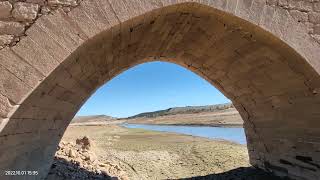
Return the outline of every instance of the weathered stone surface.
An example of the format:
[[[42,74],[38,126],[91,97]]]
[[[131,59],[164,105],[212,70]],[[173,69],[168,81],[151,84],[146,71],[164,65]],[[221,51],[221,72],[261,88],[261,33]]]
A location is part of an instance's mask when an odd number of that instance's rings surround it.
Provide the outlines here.
[[[0,21],[0,35],[19,35],[23,34],[25,29],[23,25],[17,22],[8,22]]]
[[[314,26],[313,29],[313,33],[316,34],[320,35],[320,24],[318,24]]]
[[[64,5],[75,6],[77,5],[77,1],[75,0],[48,0],[48,4],[51,5]]]
[[[289,0],[288,5],[289,8],[295,9],[303,11],[312,11],[312,3],[308,1],[298,0]]]
[[[10,44],[12,41],[12,39],[15,37],[12,35],[0,35],[0,46],[2,46]]]
[[[1,66],[0,65],[0,70],[2,74],[1,73],[0,80],[0,93],[4,96],[8,98],[9,100],[10,101],[15,104],[19,104],[22,100],[26,94],[26,93],[30,88],[19,79],[6,69]]]
[[[320,12],[320,2],[316,2],[315,4],[314,2],[314,9],[316,12]]]
[[[290,13],[294,18],[300,22],[307,22],[308,20],[308,14],[306,12],[302,12],[297,10],[293,10],[291,11],[290,12]]]
[[[312,37],[318,42],[320,42],[320,35],[313,35]]]
[[[58,62],[53,59],[53,57],[48,54],[47,54],[46,50],[39,46],[33,41],[28,37],[26,37],[17,45],[13,47],[12,48],[13,51],[20,56],[24,58],[24,60],[28,62],[30,64],[36,69],[44,75],[46,75],[50,73],[58,63]]]
[[[9,48],[6,48],[1,51],[0,56],[0,65],[6,68],[16,76],[30,86],[34,86],[41,82],[44,77],[36,69],[19,57],[12,52]]]
[[[286,7],[288,6],[288,0],[279,0],[278,3],[278,5]]]
[[[41,8],[40,12],[42,15],[46,15],[50,13],[51,11],[49,7],[44,6],[42,7]]]
[[[312,26],[319,23],[317,22],[306,20],[306,13],[319,12],[319,1],[301,0],[268,0],[265,7],[265,1],[253,1],[247,5],[251,5],[250,13],[247,9],[245,13],[249,18],[249,19],[256,22],[256,23],[260,22],[260,17],[264,18],[262,15],[266,9],[268,9],[271,7],[283,8],[287,11],[292,11],[291,15],[298,21],[303,23],[307,28],[310,35],[312,38]],[[26,7],[29,6],[33,6],[31,7],[39,6],[37,12],[39,12],[39,16],[48,14],[60,8],[65,12],[68,13],[77,6],[78,6],[81,1],[73,0],[51,0],[47,1],[43,0],[26,0],[21,2],[19,0],[11,2],[11,3],[17,5],[24,3],[28,5],[24,8],[21,8],[21,12],[15,12],[19,18],[13,21],[26,21],[31,23],[35,21],[37,17],[33,18],[36,14],[34,8]],[[93,4],[99,4],[97,8],[101,10],[97,10],[91,11],[95,17],[97,13],[102,13],[99,11],[104,11],[99,17],[105,16],[102,14],[105,14],[109,24],[113,24],[120,19],[124,20],[122,16],[114,17],[117,15],[113,13],[114,9],[108,9],[112,6],[117,11],[123,11],[117,7],[120,4],[121,7],[130,6],[135,6],[133,2],[128,1],[121,5],[122,2],[116,3],[111,3],[99,0],[96,2],[90,2],[86,5],[86,1],[82,1],[84,7],[89,7],[88,9],[95,6],[90,5]],[[235,1],[231,1],[227,3],[218,2],[208,3],[209,4],[214,4],[219,9],[225,10],[227,12],[234,13],[238,12],[243,13],[242,11],[236,11],[237,9],[241,9],[241,4],[247,4],[245,3],[236,3]],[[162,3],[158,4],[150,2],[143,2],[146,9],[151,9],[156,7]],[[8,1],[3,1],[5,9],[8,9],[9,3]],[[8,10],[1,11],[7,15],[4,16],[12,16]],[[138,12],[138,8],[137,7],[132,15],[136,15]],[[14,44],[20,38],[14,40],[9,44]],[[85,13],[90,16],[92,14],[89,12]],[[93,26],[99,25],[100,22],[98,20],[98,24],[92,25]],[[251,0],[246,0],[242,2],[250,1]],[[166,2],[163,4],[171,4]],[[91,18],[92,21],[95,18]],[[11,21],[10,17],[8,20]],[[86,16],[85,14],[82,16]]]
[[[10,17],[11,13],[12,7],[11,3],[8,1],[3,1],[1,2],[0,3],[0,19],[6,18]]]
[[[8,114],[12,107],[12,106],[9,101],[8,98],[0,94],[0,118],[4,118],[8,117]],[[1,121],[0,123],[1,125]]]
[[[29,21],[34,20],[37,16],[38,11],[39,7],[37,4],[28,3],[20,2],[19,2],[14,4],[14,8],[12,12],[13,17],[19,21]]]
[[[320,21],[320,13],[314,12],[310,13],[309,14],[309,18],[310,22],[315,23],[319,23]]]
[[[266,1],[268,5],[273,6],[279,5],[278,4],[278,0],[268,0]]]
[[[0,93],[4,98],[0,101],[4,117],[13,108],[6,102],[19,107],[4,119],[10,124],[2,129],[0,137],[14,134],[9,138],[1,139],[0,162],[7,162],[8,165],[0,163],[0,169],[8,168],[13,169],[24,167],[39,169],[42,179],[50,169],[42,164],[50,164],[58,141],[69,122],[81,105],[97,88],[123,71],[137,64],[157,60],[170,61],[181,65],[195,72],[207,80],[233,101],[244,120],[250,156],[252,165],[271,171],[277,174],[304,179],[317,179],[320,171],[316,168],[311,170],[302,165],[304,160],[315,165],[320,162],[317,152],[319,148],[319,105],[320,71],[319,50],[320,46],[319,29],[320,20],[318,16],[317,5],[318,1],[300,0],[268,0],[266,4],[262,1],[255,0],[223,1],[206,1],[187,3],[182,3],[175,1],[125,1],[84,0],[76,6],[73,1],[63,0],[51,0],[46,3],[36,0],[29,0],[25,3],[13,1],[15,18],[3,19],[0,23],[0,36],[13,38],[9,44],[7,40],[2,46],[10,46],[9,55],[7,47],[0,51]],[[14,146],[16,150],[15,157],[5,158],[9,151]],[[18,11],[18,4],[25,5]],[[36,15],[40,8],[42,15]],[[42,149],[33,144],[41,144]],[[30,11],[29,6],[36,7]],[[25,156],[26,151],[32,152]]]
[[[45,4],[46,0],[26,0],[26,2],[34,4],[43,5]]]

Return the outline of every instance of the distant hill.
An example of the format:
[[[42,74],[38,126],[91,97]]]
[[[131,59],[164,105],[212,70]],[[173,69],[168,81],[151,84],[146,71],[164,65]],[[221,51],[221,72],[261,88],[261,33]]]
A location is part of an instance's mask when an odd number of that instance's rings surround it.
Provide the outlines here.
[[[189,114],[207,112],[214,112],[223,110],[231,108],[235,108],[234,107],[232,103],[228,103],[224,104],[211,105],[203,106],[194,106],[178,107],[168,108],[168,109],[150,112],[141,113],[127,118],[125,119],[144,118],[153,118],[161,116],[171,115],[184,114]]]
[[[119,118],[103,115],[82,116],[78,116],[74,118],[70,123],[77,126],[87,125],[85,126],[96,125],[105,125],[126,123],[139,124],[171,125],[210,126],[221,127],[219,126],[238,127],[242,127],[243,121],[240,115],[231,103],[226,103],[228,104],[224,104],[201,106],[197,106],[175,107],[157,111],[141,113],[127,118]]]
[[[93,122],[103,122],[112,120],[116,120],[116,118],[110,116],[104,115],[94,115],[90,116],[78,116],[74,117],[72,121],[70,122],[72,123],[76,123]]]

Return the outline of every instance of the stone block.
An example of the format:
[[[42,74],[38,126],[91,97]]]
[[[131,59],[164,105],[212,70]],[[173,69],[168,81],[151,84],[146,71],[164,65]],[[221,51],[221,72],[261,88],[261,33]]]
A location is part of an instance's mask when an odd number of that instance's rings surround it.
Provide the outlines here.
[[[71,53],[54,39],[50,37],[48,37],[46,32],[37,25],[33,25],[33,26],[29,28],[26,32],[27,36],[31,38],[32,40],[33,41],[43,47],[46,47],[47,52],[54,58],[60,62],[65,60],[70,54]]]
[[[94,23],[100,30],[105,30],[110,28],[109,22],[108,21],[104,14],[103,10],[96,5],[96,1],[92,1],[88,2],[86,1],[82,1],[83,9],[90,18]]]
[[[9,101],[7,97],[6,97],[1,94],[0,95],[0,118],[4,118],[8,117],[8,115],[10,111],[12,108],[12,106]],[[1,121],[0,123],[1,125]],[[0,129],[1,131],[1,127]]]
[[[48,54],[44,48],[39,46],[33,41],[28,37],[26,37],[17,44],[16,46],[12,47],[12,50],[20,56],[24,58],[25,62],[26,61],[45,76],[49,74],[52,70],[56,68],[56,67],[59,63],[51,56]]]
[[[5,34],[14,35],[22,35],[24,32],[25,28],[23,24],[16,22],[8,22],[0,21],[0,35],[7,35]]]
[[[320,24],[316,24],[318,25],[314,25],[313,28],[313,33],[316,34],[320,35]]]
[[[29,64],[24,61],[19,57],[12,52],[9,48],[6,48],[1,51],[0,56],[0,65],[6,68],[11,72],[14,74],[27,84],[32,87],[37,85],[39,82],[43,80],[44,76],[40,73],[33,67]]]
[[[23,99],[30,89],[30,87],[28,86],[23,82],[6,69],[4,67],[0,66],[0,70],[1,74],[0,79],[0,93],[8,98],[11,102],[15,104],[19,104]]]
[[[2,46],[9,45],[12,41],[14,37],[13,35],[0,35],[0,46]]]
[[[301,4],[300,9],[301,11],[308,12],[313,11],[313,4],[310,2],[303,0],[305,1],[300,1]]]
[[[2,19],[10,17],[11,15],[12,6],[10,2],[8,1],[3,1],[1,2],[0,3],[0,19]]]
[[[75,22],[82,32],[84,32],[86,36],[90,38],[96,35],[100,32],[100,30],[94,23],[86,13],[83,13],[83,10],[76,8],[68,14],[71,19]]]
[[[278,0],[266,0],[267,4],[273,6],[279,5],[278,4]]]
[[[270,6],[266,6],[263,10],[262,17],[260,21],[259,25],[265,28],[271,28],[271,27],[273,16],[275,12],[275,8]]]
[[[128,8],[128,3],[124,0],[110,0],[111,7],[114,9],[114,12],[121,22],[123,22],[129,19],[131,15],[130,13],[132,12],[128,11],[130,8],[129,6]]]
[[[26,0],[26,2],[34,4],[43,5],[45,4],[46,0]]]
[[[56,12],[52,15],[45,16],[38,19],[38,25],[46,32],[56,41],[63,47],[71,52],[73,52],[84,40],[83,34],[72,20],[66,13],[61,10],[57,10],[57,12]],[[81,12],[84,14],[86,13]]]
[[[305,12],[309,12],[313,10],[313,4],[311,2],[305,1],[289,0],[288,5],[289,9],[294,9],[299,10]]]
[[[320,35],[312,35],[313,38],[319,43],[320,43]]]
[[[75,0],[48,0],[48,2],[49,6],[60,5],[72,6],[76,6],[77,5],[77,1]]]
[[[319,24],[320,22],[320,13],[314,12],[310,12],[312,13],[308,13],[309,21],[315,24]]]
[[[251,9],[250,15],[249,19],[250,17],[251,22],[258,24],[259,24],[261,17],[263,14],[263,10],[265,7],[265,1],[258,0],[254,0],[251,5],[251,6],[250,10]]]
[[[104,13],[105,17],[106,18],[107,18],[110,25],[113,26],[119,23],[119,19],[118,18],[112,10],[110,3],[106,2],[108,1],[101,0],[97,0],[100,7],[100,9],[102,9]]]
[[[12,12],[13,17],[17,20],[20,21],[30,21],[34,20],[37,16],[39,7],[39,5],[35,4],[20,2],[14,4],[14,8]]]
[[[302,12],[297,10],[292,10],[291,9],[290,14],[293,18],[299,22],[304,22],[308,21],[308,14],[306,12]]]
[[[314,5],[314,9],[316,12],[320,12],[320,2],[316,2],[312,5]]]
[[[287,7],[288,5],[288,0],[279,0],[278,3],[279,6]]]

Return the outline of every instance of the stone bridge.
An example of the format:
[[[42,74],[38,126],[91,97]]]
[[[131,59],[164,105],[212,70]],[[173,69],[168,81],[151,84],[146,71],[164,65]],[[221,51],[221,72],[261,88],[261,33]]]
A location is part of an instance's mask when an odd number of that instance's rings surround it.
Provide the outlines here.
[[[232,101],[244,120],[251,164],[280,176],[288,176],[294,179],[309,180],[320,180],[320,0],[88,0],[0,0],[0,161],[1,179],[43,179],[48,173],[57,145],[70,121],[82,105],[95,90],[112,78],[131,67],[141,63],[158,60],[172,62],[185,67],[201,76],[217,88]],[[39,176],[5,176],[8,170],[32,171],[37,169]]]

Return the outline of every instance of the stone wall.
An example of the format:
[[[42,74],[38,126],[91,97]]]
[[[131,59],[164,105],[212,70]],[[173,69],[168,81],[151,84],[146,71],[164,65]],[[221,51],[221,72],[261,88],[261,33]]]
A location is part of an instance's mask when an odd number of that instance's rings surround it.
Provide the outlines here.
[[[71,11],[71,9],[79,5],[80,0],[10,0],[8,1],[4,0],[0,0],[0,49],[7,46],[14,46],[19,40],[25,36],[25,31],[35,22],[37,18],[43,15],[46,15],[60,8],[67,13]],[[297,22],[302,23],[308,28],[308,32],[320,45],[320,0],[267,0],[266,3],[270,6],[275,6],[280,7],[286,10]]]
[[[280,175],[298,179],[316,179],[320,173],[319,167],[320,161],[319,149],[320,69],[319,52],[320,46],[317,40],[317,1],[296,1],[298,6],[292,7],[292,1],[234,0],[169,1],[163,0],[83,0],[77,5],[73,4],[61,5],[56,11],[54,6],[49,5],[52,1],[42,1],[24,2],[22,6],[12,1],[1,6],[10,11],[2,11],[2,35],[9,35],[0,52],[0,171],[22,169],[39,171],[38,179],[46,176],[59,141],[65,129],[81,106],[96,89],[120,73],[137,64],[156,60],[169,61],[185,67],[199,75],[215,86],[232,101],[243,118],[248,142],[248,148],[252,165]],[[311,24],[306,21],[298,20],[301,14],[308,14]],[[44,16],[44,8],[52,10]],[[53,1],[58,4],[71,1]],[[24,8],[27,2],[29,8]],[[308,11],[304,10],[311,5]]]
[[[319,44],[320,42],[320,23],[319,25],[320,19],[320,1],[318,0],[267,0],[267,4],[271,6],[278,6],[284,9],[298,22],[303,24],[307,27],[309,35],[310,34]]]
[[[76,7],[79,3],[79,0],[13,0],[5,1],[1,0],[0,3],[0,49],[1,49],[7,46],[14,46],[18,42],[25,36],[25,32],[40,16],[49,14],[59,8],[66,12],[70,12],[72,8]]]

